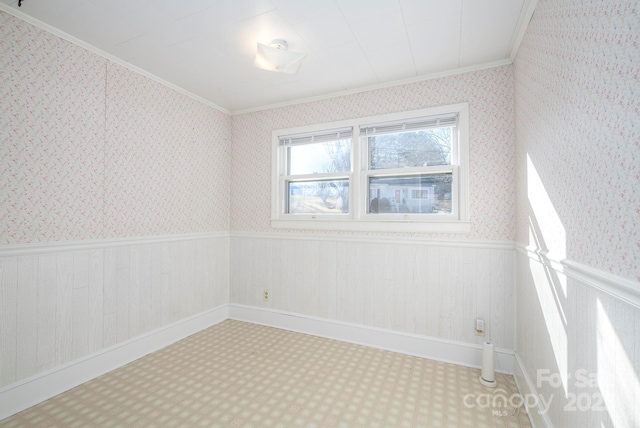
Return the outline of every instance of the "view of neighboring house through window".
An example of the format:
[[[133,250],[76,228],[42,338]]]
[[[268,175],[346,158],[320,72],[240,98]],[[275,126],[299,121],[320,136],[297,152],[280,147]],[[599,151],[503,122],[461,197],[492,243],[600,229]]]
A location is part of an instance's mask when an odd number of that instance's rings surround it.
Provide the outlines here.
[[[453,131],[457,123],[457,115],[453,114],[447,116],[419,118],[397,122],[360,126],[360,135],[363,145],[368,148],[368,213],[452,214],[452,190],[453,180],[452,151],[455,147],[454,139],[457,134]]]

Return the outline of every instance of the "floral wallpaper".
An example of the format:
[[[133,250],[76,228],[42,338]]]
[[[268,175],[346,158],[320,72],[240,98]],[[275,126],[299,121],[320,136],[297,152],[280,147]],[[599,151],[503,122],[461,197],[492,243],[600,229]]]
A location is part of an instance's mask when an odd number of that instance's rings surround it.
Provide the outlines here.
[[[0,244],[9,244],[229,230],[229,208],[231,119],[228,115],[0,11]]]
[[[194,232],[201,231],[229,231],[229,208],[231,121],[229,116],[142,76],[117,65],[108,64],[107,100],[106,175],[109,179],[105,187],[105,232],[112,236]]]
[[[594,0],[579,2],[567,0],[541,0],[517,54],[514,67],[518,212],[517,237],[519,242],[533,245],[578,262],[640,282],[640,7],[636,0],[609,2]],[[536,209],[545,203],[553,210],[541,211]],[[536,185],[545,191],[532,191]]]
[[[510,66],[496,68],[457,75],[296,105],[233,116],[234,143],[233,147],[231,205],[232,231],[277,232],[270,227],[271,187],[271,131],[276,129],[349,119],[464,102],[468,102],[470,110],[470,211],[472,228],[469,234],[444,235],[403,233],[394,236],[407,235],[492,240],[515,240],[514,134],[512,70]],[[366,235],[389,235],[370,232],[362,232]],[[279,231],[283,233],[297,233],[294,231]]]
[[[467,234],[392,234],[440,238],[506,240],[515,239],[515,177],[512,67],[506,66],[231,117],[9,15],[1,13],[2,101],[0,100],[2,151],[0,242],[5,244],[228,230],[256,232],[276,232],[270,227],[271,133],[274,129],[465,102],[470,104],[470,211],[473,230]]]

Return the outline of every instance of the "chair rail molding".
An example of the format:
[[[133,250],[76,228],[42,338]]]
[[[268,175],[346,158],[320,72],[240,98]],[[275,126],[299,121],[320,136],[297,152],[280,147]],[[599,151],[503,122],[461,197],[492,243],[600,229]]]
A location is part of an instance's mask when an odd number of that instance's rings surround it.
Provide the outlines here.
[[[532,246],[527,246],[521,243],[515,243],[516,252],[529,258],[559,273],[580,281],[582,283],[605,293],[637,309],[640,309],[640,283],[578,262],[568,259],[560,259],[552,253]]]

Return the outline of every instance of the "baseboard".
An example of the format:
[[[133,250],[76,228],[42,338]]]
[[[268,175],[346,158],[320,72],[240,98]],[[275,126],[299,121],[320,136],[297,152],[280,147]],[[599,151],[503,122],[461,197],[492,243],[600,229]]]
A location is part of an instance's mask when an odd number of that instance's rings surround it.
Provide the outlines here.
[[[0,420],[8,417],[90,380],[123,366],[144,356],[227,319],[239,320],[391,351],[476,368],[481,366],[482,350],[479,345],[459,342],[325,319],[281,311],[233,304],[225,305],[215,308],[77,360],[0,389]],[[496,348],[496,372],[514,374],[515,362],[513,351]]]
[[[153,331],[85,357],[10,385],[0,389],[0,420],[10,416],[108,372],[123,366],[148,354],[170,345],[186,337],[218,323],[228,318],[228,304],[220,306]]]
[[[524,399],[525,404],[527,407],[527,413],[533,428],[554,428],[546,412],[541,412],[539,407],[528,406],[532,403],[541,403],[540,398],[537,392],[535,385],[525,369],[524,364],[519,355],[516,352],[515,357],[516,366],[515,369],[514,378],[521,395]]]
[[[235,304],[229,304],[229,318],[327,338],[435,360],[475,368],[480,368],[482,359],[482,349],[480,345],[472,344],[413,334],[342,322],[282,311]],[[514,370],[514,351],[496,348],[496,371],[504,373],[513,374]]]

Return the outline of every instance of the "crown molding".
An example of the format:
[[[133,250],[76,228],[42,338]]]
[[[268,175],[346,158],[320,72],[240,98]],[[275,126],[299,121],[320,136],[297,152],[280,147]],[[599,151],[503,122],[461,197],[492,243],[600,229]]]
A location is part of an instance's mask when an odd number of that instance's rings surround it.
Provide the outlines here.
[[[520,16],[510,46],[510,52],[509,59],[511,62],[515,61],[516,56],[520,46],[538,3],[538,0],[526,0],[522,8]]]
[[[250,108],[231,111],[232,116],[256,112],[278,108],[318,101],[361,93],[420,82],[483,70],[511,65],[512,61],[508,59],[497,61],[435,73],[415,77],[386,83],[371,85],[355,89],[348,90],[322,95],[262,106]]]

